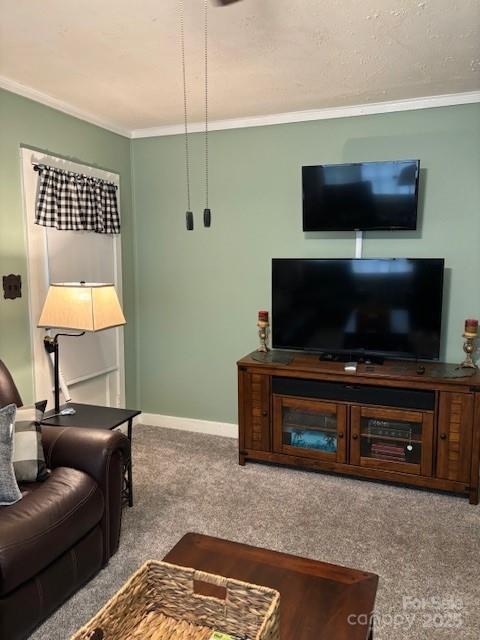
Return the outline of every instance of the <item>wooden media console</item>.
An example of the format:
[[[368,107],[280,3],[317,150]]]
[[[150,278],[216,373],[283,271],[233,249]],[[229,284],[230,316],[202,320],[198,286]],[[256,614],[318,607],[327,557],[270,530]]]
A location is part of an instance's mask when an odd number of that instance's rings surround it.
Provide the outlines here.
[[[468,496],[471,504],[478,504],[480,443],[480,373],[459,369],[454,365],[439,363],[424,363],[420,368],[416,362],[387,361],[383,364],[359,364],[356,372],[344,371],[344,363],[320,361],[319,356],[286,352],[269,352],[263,362],[253,358],[261,357],[255,352],[238,361],[239,417],[239,462],[243,465],[247,461],[268,462],[447,491]]]

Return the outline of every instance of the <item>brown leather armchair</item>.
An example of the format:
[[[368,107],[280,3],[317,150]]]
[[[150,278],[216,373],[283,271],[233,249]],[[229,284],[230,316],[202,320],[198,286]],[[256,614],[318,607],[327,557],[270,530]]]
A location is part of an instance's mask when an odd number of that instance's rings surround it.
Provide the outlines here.
[[[130,454],[130,442],[121,432],[71,428],[42,427],[42,436],[46,462],[52,473],[45,482],[21,485],[23,498],[14,505],[0,507],[0,639],[22,640],[63,602],[88,581],[105,565],[118,548],[121,524],[123,473],[124,465]],[[0,407],[12,403],[22,406],[21,398],[10,374],[0,360]]]

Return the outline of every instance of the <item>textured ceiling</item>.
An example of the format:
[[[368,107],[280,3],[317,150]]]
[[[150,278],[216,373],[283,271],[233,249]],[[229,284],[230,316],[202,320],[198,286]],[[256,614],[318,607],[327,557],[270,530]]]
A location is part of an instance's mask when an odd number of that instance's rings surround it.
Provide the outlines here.
[[[210,119],[224,119],[480,90],[480,0],[247,0],[221,8],[209,1],[210,43]],[[0,75],[27,86],[126,129],[137,129],[177,123],[183,121],[179,34],[179,0],[0,0]],[[203,0],[185,0],[187,75],[192,122],[203,118]]]

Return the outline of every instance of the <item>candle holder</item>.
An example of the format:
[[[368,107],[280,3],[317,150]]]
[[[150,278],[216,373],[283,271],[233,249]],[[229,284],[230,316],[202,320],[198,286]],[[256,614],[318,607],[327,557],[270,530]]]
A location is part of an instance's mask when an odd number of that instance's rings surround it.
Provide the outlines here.
[[[460,367],[463,368],[475,369],[477,368],[473,360],[473,355],[476,351],[476,335],[465,333],[463,334],[464,340],[463,349],[466,355],[465,360],[461,363]]]
[[[262,353],[266,353],[270,350],[267,343],[268,341],[269,327],[269,316],[268,311],[264,310],[260,310],[258,313],[258,319],[257,323],[259,339],[260,339],[260,344],[257,351]]]
[[[266,353],[269,351],[268,342],[269,326],[269,322],[260,320],[257,323],[259,339],[260,340],[260,344],[256,351]]]

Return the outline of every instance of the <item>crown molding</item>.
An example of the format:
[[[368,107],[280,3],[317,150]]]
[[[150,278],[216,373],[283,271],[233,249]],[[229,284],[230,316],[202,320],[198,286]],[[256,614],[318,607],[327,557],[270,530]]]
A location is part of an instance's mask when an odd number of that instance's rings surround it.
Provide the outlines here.
[[[209,122],[210,131],[264,126],[360,116],[442,107],[476,103],[480,103],[480,91],[469,92],[441,95],[376,103],[290,112],[213,121]],[[184,124],[175,124],[148,128],[131,130],[130,135],[132,139],[177,135],[184,133]],[[205,131],[205,125],[202,121],[189,124],[188,131],[193,133]]]
[[[213,131],[254,127],[352,117],[432,108],[467,104],[480,103],[480,91],[449,94],[375,103],[315,109],[248,117],[219,120],[209,122],[209,130]],[[184,133],[184,123],[130,130],[78,108],[68,103],[14,81],[4,76],[0,76],[0,88],[20,95],[77,118],[125,137],[135,139],[176,135]],[[189,123],[189,132],[195,133],[204,131],[206,125],[202,122]]]
[[[77,107],[44,93],[12,80],[4,76],[0,76],[0,88],[22,96],[64,113],[122,136],[129,138],[131,137],[131,131],[116,124],[98,117],[95,115],[77,108]]]

